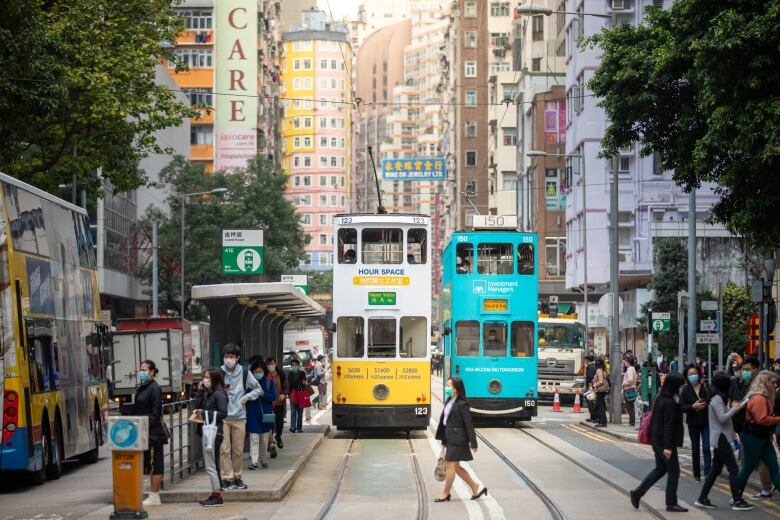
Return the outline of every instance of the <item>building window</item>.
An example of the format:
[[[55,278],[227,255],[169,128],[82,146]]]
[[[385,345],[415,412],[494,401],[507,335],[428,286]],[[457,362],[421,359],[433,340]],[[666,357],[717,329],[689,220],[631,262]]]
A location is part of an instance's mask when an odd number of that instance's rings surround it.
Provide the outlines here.
[[[664,171],[660,153],[654,150],[653,155],[653,171],[654,175],[663,175]]]
[[[490,71],[491,75],[495,75],[500,72],[510,71],[512,63],[508,62],[490,62]]]
[[[293,62],[293,70],[300,70],[300,67],[301,63],[299,59],[295,59]]]
[[[544,39],[544,15],[536,15],[532,17],[532,41],[540,41]]]
[[[475,90],[465,91],[465,105],[468,106],[476,106],[477,104],[477,93]]]
[[[299,148],[300,146],[300,137],[294,137],[293,142],[293,148]]]
[[[212,17],[212,12],[209,10],[195,10],[189,11],[180,11],[180,16],[184,18],[184,28],[190,30],[197,30],[212,29],[213,20]]]
[[[466,1],[464,8],[464,18],[476,18],[477,14],[477,3],[473,1]]]
[[[319,200],[320,206],[327,206],[327,195],[320,195]]]
[[[475,121],[466,121],[465,124],[465,137],[477,137],[477,122]]]
[[[327,118],[325,117],[320,117],[319,120],[319,127],[322,128],[327,128]]]
[[[320,234],[319,237],[319,241],[320,245],[327,245],[327,235],[325,234]]]
[[[332,61],[331,59],[331,69],[333,70],[337,70],[338,68],[337,64],[337,60],[333,59]]]
[[[566,237],[545,237],[545,271],[547,276],[554,277],[561,277],[565,275]]]
[[[319,186],[322,187],[326,187],[327,183],[327,176],[323,175],[319,176]]]
[[[330,159],[330,167],[337,167],[337,157],[333,156]]]
[[[304,117],[304,128],[312,128],[312,118],[310,117]]]
[[[319,217],[319,221],[320,225],[326,225],[327,223],[327,215],[325,214],[320,214]]]
[[[515,146],[517,141],[517,127],[502,127],[503,139],[503,146]]]
[[[535,72],[540,72],[541,70],[541,64],[542,58],[532,58],[532,71]]]
[[[304,156],[304,163],[303,163],[305,168],[310,168],[311,166],[311,157],[309,156]]]
[[[464,46],[466,48],[477,48],[477,31],[465,31]]]
[[[311,186],[311,176],[307,175],[306,175],[304,176],[303,177],[303,185],[306,186]]]
[[[195,89],[190,89],[186,90],[186,93],[189,98],[191,106],[212,106],[212,89],[208,88],[197,88]]]
[[[325,70],[327,70],[328,66],[328,60],[326,59],[321,59],[320,62],[320,69]]]
[[[476,167],[477,165],[477,152],[473,150],[470,150],[465,152],[465,162],[467,167]]]
[[[304,59],[303,62],[303,69],[306,70],[311,70],[312,68],[312,63],[311,59]]]
[[[174,56],[177,63],[184,65],[191,69],[200,68],[212,68],[212,49],[206,49],[180,48],[175,50]]]
[[[310,225],[311,223],[311,215],[309,214],[304,214],[300,215],[300,220],[303,225]]]
[[[630,157],[622,157],[622,156],[618,158],[618,173],[624,175],[630,175]]]
[[[190,145],[209,145],[213,143],[213,129],[212,125],[191,125],[191,136]]]
[[[502,191],[512,191],[516,190],[517,174],[511,171],[502,172]]]
[[[303,142],[303,146],[307,148],[310,148],[311,146],[311,137],[304,137]]]
[[[476,61],[466,61],[464,65],[464,73],[465,77],[470,78],[476,77],[477,72]]]
[[[517,97],[519,93],[519,88],[517,84],[513,83],[509,83],[505,84],[502,84],[503,100],[507,100],[514,101]]]
[[[297,156],[293,156],[293,167],[297,167],[296,168],[300,166],[300,157],[296,155]]]
[[[509,16],[510,13],[509,2],[491,2],[491,16]]]
[[[337,196],[335,195],[331,195],[330,198],[331,206],[337,206]]]

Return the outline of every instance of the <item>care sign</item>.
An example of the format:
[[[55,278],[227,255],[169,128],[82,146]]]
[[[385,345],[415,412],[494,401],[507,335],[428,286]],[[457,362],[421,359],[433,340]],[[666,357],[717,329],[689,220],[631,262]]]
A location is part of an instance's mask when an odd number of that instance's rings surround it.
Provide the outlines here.
[[[264,262],[263,230],[222,230],[222,274],[253,275],[263,274]]]

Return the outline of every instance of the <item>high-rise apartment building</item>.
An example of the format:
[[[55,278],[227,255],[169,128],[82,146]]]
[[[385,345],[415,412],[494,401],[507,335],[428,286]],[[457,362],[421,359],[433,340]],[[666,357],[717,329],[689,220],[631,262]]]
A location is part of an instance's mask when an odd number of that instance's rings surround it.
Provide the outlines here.
[[[283,145],[282,168],[289,177],[287,195],[295,207],[304,230],[311,238],[306,248],[307,259],[301,267],[316,270],[330,269],[333,263],[333,215],[349,211],[352,133],[352,98],[350,84],[351,62],[351,49],[344,24],[329,22],[325,13],[316,9],[302,12],[302,25],[292,27],[281,36],[284,53],[282,64],[282,95],[284,107],[284,116],[281,126]]]
[[[232,3],[209,0],[183,0],[175,9],[184,19],[184,30],[176,39],[174,52],[175,62],[164,60],[179,89],[184,91],[193,106],[202,107],[200,116],[191,122],[189,159],[203,163],[207,170],[240,167],[256,154],[264,155],[278,163],[280,155],[279,142],[279,101],[280,19],[281,3],[277,0],[244,0]],[[189,71],[175,72],[176,62],[187,65]]]

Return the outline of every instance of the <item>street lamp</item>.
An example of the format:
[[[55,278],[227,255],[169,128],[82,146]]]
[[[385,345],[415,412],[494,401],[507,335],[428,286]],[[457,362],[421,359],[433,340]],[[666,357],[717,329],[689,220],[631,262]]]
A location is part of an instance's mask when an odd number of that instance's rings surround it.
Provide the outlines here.
[[[548,153],[543,151],[531,150],[526,153],[528,158],[545,157],[556,157],[579,158],[581,161],[581,170],[580,175],[582,187],[582,205],[583,217],[582,221],[583,235],[583,279],[584,322],[586,331],[585,338],[585,347],[587,347],[587,343],[589,339],[589,326],[588,321],[589,313],[588,284],[587,243],[587,228],[586,224],[587,220],[586,201],[585,166],[585,155],[580,153],[572,154],[566,154]]]
[[[181,265],[180,280],[180,311],[181,319],[184,319],[185,302],[184,295],[185,254],[185,239],[184,235],[185,225],[185,208],[186,202],[190,197],[208,194],[221,194],[225,193],[229,190],[223,187],[205,191],[188,193],[180,195],[180,204],[181,236],[181,242],[180,261]]]

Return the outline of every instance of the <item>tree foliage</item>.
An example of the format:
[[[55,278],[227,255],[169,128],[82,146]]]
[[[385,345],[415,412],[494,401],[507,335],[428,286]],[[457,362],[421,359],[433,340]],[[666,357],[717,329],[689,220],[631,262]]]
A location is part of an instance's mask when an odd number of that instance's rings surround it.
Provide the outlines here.
[[[755,305],[751,300],[749,291],[745,288],[730,282],[724,286],[722,291],[723,311],[724,318],[723,325],[723,332],[724,352],[730,352],[732,351],[743,352],[748,338],[748,318],[755,309]]]
[[[202,167],[177,156],[159,175],[170,191],[166,208],[152,208],[145,214],[143,225],[149,231],[154,220],[158,221],[159,293],[161,310],[178,310],[180,299],[181,195],[227,187],[228,193],[222,194],[189,197],[185,207],[185,312],[190,317],[201,317],[203,311],[189,306],[192,285],[234,282],[278,281],[281,274],[287,274],[298,265],[303,256],[308,237],[303,233],[293,207],[283,196],[286,185],[286,177],[275,170],[273,163],[259,156],[245,168],[227,174],[220,172],[209,174]],[[236,229],[264,229],[265,268],[263,276],[221,275],[221,229]],[[141,274],[151,284],[151,264],[142,266]]]
[[[653,290],[653,300],[645,306],[655,312],[671,312],[671,330],[667,333],[654,335],[654,342],[665,355],[676,354],[678,346],[678,335],[680,330],[677,313],[677,292],[687,289],[687,250],[681,241],[677,239],[658,239],[654,241],[655,251],[654,270],[653,277],[648,287]]]
[[[780,82],[780,0],[676,0],[668,10],[648,8],[643,22],[636,26],[622,24],[595,36],[588,42],[603,51],[601,65],[589,83],[590,89],[600,98],[609,120],[603,142],[603,156],[613,156],[622,147],[634,141],[642,142],[643,154],[658,153],[665,170],[674,169],[674,179],[687,189],[712,181],[720,198],[713,209],[713,216],[732,232],[749,238],[758,245],[770,249],[780,246],[780,219],[775,218],[780,202],[780,91],[777,87]]]
[[[166,46],[181,29],[181,19],[175,16],[171,0],[126,0],[111,2],[100,0],[4,0],[0,5],[0,110],[0,170],[54,193],[59,183],[70,182],[73,175],[81,179],[80,186],[96,189],[98,180],[86,172],[102,167],[102,173],[118,191],[127,191],[145,183],[145,173],[139,169],[139,161],[150,153],[164,153],[153,136],[157,130],[181,124],[183,118],[195,115],[189,107],[177,101],[169,88],[155,83],[155,69],[168,50]]]

